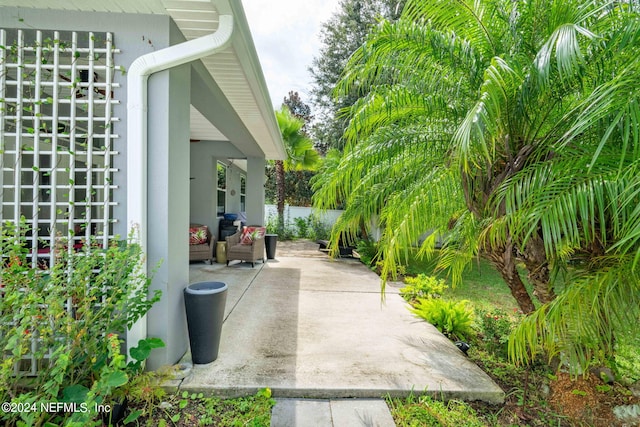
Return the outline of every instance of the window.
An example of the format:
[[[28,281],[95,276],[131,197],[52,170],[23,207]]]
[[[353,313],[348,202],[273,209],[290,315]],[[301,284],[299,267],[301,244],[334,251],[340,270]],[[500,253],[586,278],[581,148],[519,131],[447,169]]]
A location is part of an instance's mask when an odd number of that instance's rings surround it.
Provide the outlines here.
[[[240,211],[242,212],[246,212],[246,176],[241,174],[240,179]]]
[[[217,165],[217,215],[221,216],[225,213],[226,205],[226,166],[223,162],[218,162]]]

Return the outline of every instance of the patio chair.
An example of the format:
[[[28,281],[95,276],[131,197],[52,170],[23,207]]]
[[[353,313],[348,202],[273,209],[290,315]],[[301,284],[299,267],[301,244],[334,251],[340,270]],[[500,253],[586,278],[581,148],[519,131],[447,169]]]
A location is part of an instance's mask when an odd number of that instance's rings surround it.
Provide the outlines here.
[[[257,226],[249,226],[234,234],[226,237],[226,252],[227,258],[226,263],[228,267],[230,260],[237,260],[250,262],[253,268],[257,260],[262,260],[263,264],[265,261],[265,241],[264,237],[266,233],[265,227]]]
[[[189,261],[204,261],[207,263],[211,264],[213,260],[213,252],[215,245],[215,238],[210,231],[208,227],[200,224],[191,224],[189,230]]]

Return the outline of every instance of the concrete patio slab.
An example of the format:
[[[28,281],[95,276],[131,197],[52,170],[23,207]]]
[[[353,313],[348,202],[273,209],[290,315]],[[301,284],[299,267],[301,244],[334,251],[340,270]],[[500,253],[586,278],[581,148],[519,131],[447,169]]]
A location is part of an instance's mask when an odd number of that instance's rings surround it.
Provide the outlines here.
[[[329,427],[333,426],[330,404],[328,400],[304,399],[278,399],[272,410],[271,419],[271,427]]]
[[[504,393],[491,379],[431,325],[412,316],[395,288],[389,288],[384,303],[381,298],[379,278],[358,261],[350,259],[331,260],[319,252],[315,252],[278,250],[276,258],[252,269],[249,264],[238,264],[222,269],[209,266],[192,268],[192,281],[208,280],[225,281],[229,286],[225,321],[223,327],[218,360],[206,365],[195,365],[190,375],[183,382],[180,388],[228,397],[251,394],[263,387],[270,387],[276,397],[331,399],[352,397],[363,398],[379,398],[386,395],[399,396],[425,392],[444,399],[482,400],[497,403],[503,401]]]
[[[369,427],[395,427],[395,423],[385,401],[378,399],[339,399],[335,400],[330,400],[330,406],[333,424],[336,426]]]
[[[288,399],[277,399],[276,404],[272,410],[271,427],[327,427],[338,426],[361,427],[395,427],[394,421],[384,400],[380,399],[342,399],[332,400],[296,399]]]
[[[237,305],[257,275],[265,265],[259,262],[252,268],[250,263],[234,263],[227,267],[226,264],[217,264],[219,263],[206,264],[202,262],[190,264],[190,283],[206,281],[217,281],[226,283],[228,286],[225,309],[225,320]]]

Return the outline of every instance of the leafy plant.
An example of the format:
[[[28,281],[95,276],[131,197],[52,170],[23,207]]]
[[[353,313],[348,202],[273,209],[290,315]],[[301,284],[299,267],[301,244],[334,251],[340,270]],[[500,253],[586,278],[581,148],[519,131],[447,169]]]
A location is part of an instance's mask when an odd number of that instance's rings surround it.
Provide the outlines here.
[[[278,231],[278,225],[277,216],[273,215],[269,215],[266,222],[265,226],[266,228],[266,232],[270,234],[276,234]]]
[[[266,225],[267,233],[272,234],[278,234],[280,240],[292,240],[296,238],[317,239],[328,239],[330,232],[328,227],[314,215],[310,215],[305,218],[298,217],[293,219],[293,223],[287,214],[285,217],[284,224],[279,224],[277,216],[271,215],[267,218]]]
[[[295,238],[296,234],[295,230],[289,225],[289,220],[288,215],[285,219],[284,223],[280,223],[277,216],[270,215],[267,220],[266,227],[267,233],[272,234],[277,234],[280,241],[291,240]]]
[[[439,298],[419,298],[414,307],[410,309],[415,315],[425,320],[435,326],[438,330],[451,339],[465,339],[473,335],[472,323],[474,319],[473,310],[468,307],[468,301],[464,300],[454,301],[450,301]]]
[[[95,241],[89,241],[81,251],[75,252],[61,239],[52,250],[53,264],[48,271],[32,266],[29,259],[26,236],[28,228],[24,219],[18,225],[7,223],[3,225],[0,242],[3,264],[0,276],[0,347],[6,351],[0,369],[0,400],[8,402],[41,402],[64,401],[102,404],[110,393],[126,383],[142,369],[151,349],[163,345],[159,340],[144,340],[132,355],[135,360],[128,365],[119,351],[122,340],[119,335],[145,314],[160,297],[159,291],[148,299],[150,279],[139,267],[143,254],[132,233],[127,241],[112,240],[106,248]],[[47,422],[62,422],[66,416],[43,412],[29,413],[0,413],[1,419],[11,424],[21,421],[29,425]],[[89,405],[88,417],[96,417],[93,406]],[[28,365],[32,359],[38,367]]]
[[[490,351],[498,352],[502,355],[506,355],[509,336],[513,328],[513,323],[507,312],[499,308],[495,308],[491,310],[478,310],[476,320],[483,340],[488,347]]]
[[[376,265],[380,258],[380,255],[378,251],[376,242],[371,239],[362,239],[357,242],[356,250],[360,256],[361,262],[373,269],[375,269]]]
[[[297,236],[300,238],[306,238],[310,237],[310,233],[311,229],[310,225],[311,221],[311,217],[301,218],[298,217],[294,219],[295,226],[297,230]]]
[[[615,364],[614,364],[617,377],[619,377],[621,382],[625,384],[631,384],[640,381],[640,335],[634,330],[630,329],[619,335],[616,345]]]
[[[400,293],[403,298],[409,302],[414,301],[420,298],[437,298],[443,295],[444,290],[448,288],[445,281],[422,273],[414,277],[406,277],[404,281],[407,285],[400,289]]]
[[[312,236],[309,237],[316,240],[319,239],[328,240],[330,236],[331,231],[329,226],[325,225],[320,219],[314,216],[311,216],[311,220]]]

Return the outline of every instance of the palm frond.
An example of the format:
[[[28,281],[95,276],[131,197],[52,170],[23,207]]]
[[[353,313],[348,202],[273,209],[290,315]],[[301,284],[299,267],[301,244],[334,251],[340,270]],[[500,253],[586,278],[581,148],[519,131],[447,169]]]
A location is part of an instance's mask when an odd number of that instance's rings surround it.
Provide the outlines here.
[[[603,363],[602,358],[612,353],[616,331],[626,330],[630,324],[636,324],[640,311],[640,277],[637,271],[630,268],[631,263],[629,257],[617,258],[601,260],[605,267],[592,274],[588,274],[577,280],[554,300],[523,320],[509,338],[509,354],[512,360],[521,364],[529,364],[542,350],[549,360],[558,356],[571,367],[587,368],[592,363]]]
[[[484,67],[480,64],[484,60],[467,40],[453,33],[436,31],[428,25],[421,25],[408,19],[401,19],[393,23],[383,22],[369,36],[364,45],[351,56],[342,78],[337,84],[335,92],[338,97],[345,96],[359,90],[361,95],[366,95],[372,87],[380,85],[406,84],[410,81],[422,81],[425,94],[436,91],[446,85],[450,87],[452,81],[462,85],[469,81],[476,82],[482,77],[481,73]]]
[[[625,234],[624,225],[628,220],[629,206],[621,210],[621,201],[630,188],[630,181],[619,176],[617,151],[609,150],[608,157],[602,156],[601,161],[585,174],[589,167],[590,158],[583,155],[591,151],[581,150],[568,150],[544,164],[535,164],[505,182],[498,191],[492,203],[496,208],[503,207],[505,211],[503,222],[509,229],[511,233],[522,245],[526,245],[529,238],[540,229],[548,256],[552,258],[558,258],[570,248],[579,249],[587,247],[595,242],[602,247],[611,246]],[[499,235],[503,230],[495,229]]]
[[[407,261],[409,248],[416,246],[420,237],[430,231],[434,236],[444,235],[448,227],[448,221],[463,207],[463,201],[456,169],[439,167],[429,169],[410,185],[394,193],[387,203],[381,214],[381,222],[385,225],[380,240],[380,246],[384,248],[383,256],[384,262],[381,276],[383,280],[383,291],[386,277],[395,277],[398,266]]]
[[[465,39],[472,40],[475,45],[481,47],[486,57],[493,57],[496,51],[496,42],[494,38],[494,32],[490,29],[493,16],[492,4],[488,2],[465,0],[440,1],[436,0],[410,0],[406,3],[403,15],[415,21],[422,22],[431,22],[437,29],[445,31],[450,30]]]

